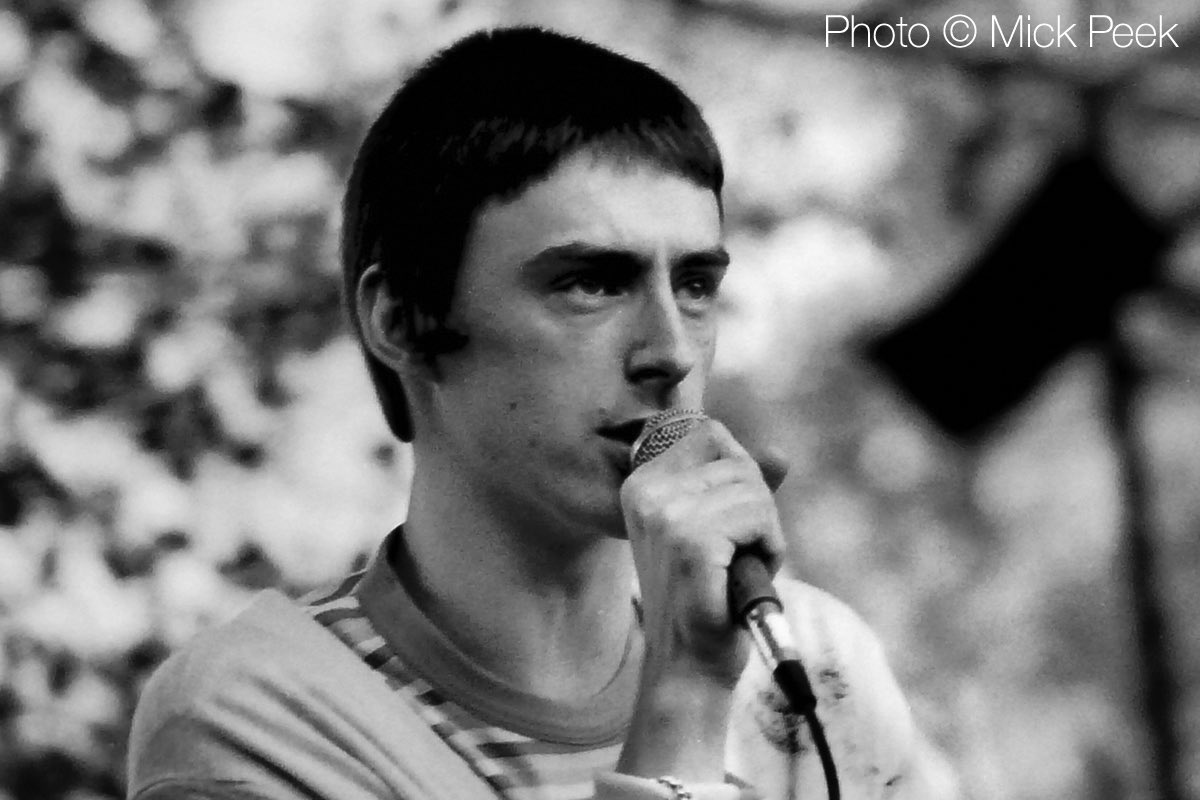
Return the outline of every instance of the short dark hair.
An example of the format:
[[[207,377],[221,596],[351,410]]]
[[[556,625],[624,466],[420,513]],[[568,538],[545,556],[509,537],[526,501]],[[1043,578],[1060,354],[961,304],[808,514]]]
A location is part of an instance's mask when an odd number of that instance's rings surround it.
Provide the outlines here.
[[[478,32],[462,39],[426,62],[398,89],[369,130],[355,160],[344,199],[341,249],[346,295],[356,332],[362,342],[362,324],[354,304],[359,277],[372,263],[380,263],[389,291],[399,300],[407,344],[433,367],[438,355],[463,347],[467,336],[446,326],[467,235],[477,212],[490,198],[509,199],[546,174],[568,155],[586,149],[616,159],[642,159],[714,191],[719,205],[724,172],[716,143],[698,108],[674,83],[646,65],[583,40],[537,28],[523,27]],[[399,439],[410,442],[414,431],[398,375],[366,351],[366,360],[390,428]]]

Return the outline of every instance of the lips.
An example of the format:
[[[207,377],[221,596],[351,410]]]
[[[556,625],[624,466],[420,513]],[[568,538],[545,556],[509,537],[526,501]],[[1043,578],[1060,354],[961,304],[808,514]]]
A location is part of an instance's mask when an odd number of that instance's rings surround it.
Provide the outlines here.
[[[639,418],[615,425],[608,425],[600,427],[599,432],[604,437],[615,440],[630,447],[640,434],[645,424],[646,418]]]

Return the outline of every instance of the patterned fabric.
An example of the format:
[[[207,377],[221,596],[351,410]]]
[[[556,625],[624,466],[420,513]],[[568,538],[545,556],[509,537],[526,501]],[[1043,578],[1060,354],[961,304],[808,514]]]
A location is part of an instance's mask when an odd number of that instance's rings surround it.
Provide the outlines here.
[[[484,722],[416,674],[377,631],[360,604],[357,592],[364,573],[355,573],[332,590],[303,599],[308,613],[374,669],[429,725],[460,756],[501,796],[513,800],[584,800],[594,795],[594,775],[614,768],[621,749],[620,739],[595,746],[575,745],[544,741]]]

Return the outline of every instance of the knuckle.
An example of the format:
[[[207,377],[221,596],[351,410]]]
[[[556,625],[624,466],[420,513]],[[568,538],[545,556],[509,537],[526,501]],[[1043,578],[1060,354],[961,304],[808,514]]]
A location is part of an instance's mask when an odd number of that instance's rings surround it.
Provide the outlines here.
[[[736,460],[736,480],[750,488],[756,499],[760,499],[764,496],[768,498],[771,496],[768,488],[756,463],[748,457],[743,458],[739,456]]]
[[[643,480],[635,473],[628,478],[621,486],[619,492],[619,497],[624,508],[639,508],[646,502],[647,488]]]
[[[647,510],[661,504],[661,499],[664,494],[659,481],[652,472],[637,471],[624,481],[620,489],[620,500],[625,507],[637,510]]]
[[[710,418],[706,421],[709,423],[709,431],[712,436],[734,443],[738,441],[736,437],[725,423],[718,419]]]
[[[690,509],[688,504],[676,499],[659,507],[657,516],[663,527],[673,539],[686,539],[687,528],[686,524]]]

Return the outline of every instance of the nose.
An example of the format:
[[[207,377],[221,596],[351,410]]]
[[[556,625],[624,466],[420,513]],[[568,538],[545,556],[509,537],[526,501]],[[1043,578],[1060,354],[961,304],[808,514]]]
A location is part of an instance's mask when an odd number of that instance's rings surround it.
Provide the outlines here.
[[[703,345],[697,338],[702,335],[697,329],[705,323],[689,320],[681,310],[669,281],[647,287],[634,319],[628,367],[630,381],[650,392],[654,402],[671,404],[675,400],[672,396],[677,386],[691,373],[698,363]]]

